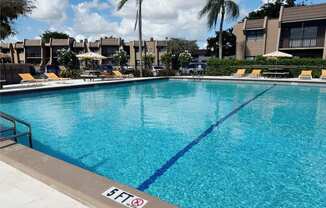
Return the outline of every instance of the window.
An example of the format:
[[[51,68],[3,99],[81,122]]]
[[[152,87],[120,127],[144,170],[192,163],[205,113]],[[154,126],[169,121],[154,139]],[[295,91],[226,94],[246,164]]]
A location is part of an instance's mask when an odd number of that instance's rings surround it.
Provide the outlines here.
[[[246,33],[247,40],[257,40],[262,38],[264,33],[263,30],[248,30]]]
[[[290,48],[309,47],[313,47],[317,46],[317,37],[318,27],[314,26],[310,26],[312,27],[308,27],[292,28],[290,30],[290,39],[289,46]]]

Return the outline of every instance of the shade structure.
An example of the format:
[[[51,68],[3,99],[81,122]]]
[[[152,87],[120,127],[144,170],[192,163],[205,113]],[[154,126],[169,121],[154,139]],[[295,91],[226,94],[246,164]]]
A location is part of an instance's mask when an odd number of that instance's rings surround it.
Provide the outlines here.
[[[263,55],[263,57],[279,58],[292,58],[293,56],[293,55],[278,51],[276,51]]]
[[[77,55],[77,58],[81,59],[96,60],[100,60],[108,58],[97,53],[92,52],[88,52],[86,53]]]

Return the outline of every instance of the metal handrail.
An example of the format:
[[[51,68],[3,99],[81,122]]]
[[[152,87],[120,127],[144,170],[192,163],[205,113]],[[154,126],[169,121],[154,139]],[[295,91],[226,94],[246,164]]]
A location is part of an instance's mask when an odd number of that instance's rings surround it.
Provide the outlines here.
[[[29,145],[32,149],[33,148],[32,139],[32,129],[30,124],[24,121],[13,116],[0,111],[0,117],[6,120],[11,122],[13,125],[13,131],[14,135],[12,135],[5,138],[12,139],[14,139],[16,143],[17,142],[17,138],[24,135],[28,135]],[[28,132],[24,132],[24,133],[17,134],[17,123],[19,123],[27,127],[28,128]]]

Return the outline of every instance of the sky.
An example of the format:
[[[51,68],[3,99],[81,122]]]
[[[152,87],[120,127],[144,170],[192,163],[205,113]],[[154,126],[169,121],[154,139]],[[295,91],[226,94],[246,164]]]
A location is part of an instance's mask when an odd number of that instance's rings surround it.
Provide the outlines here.
[[[67,33],[78,40],[87,38],[91,40],[95,40],[101,37],[110,36],[121,37],[127,41],[137,39],[137,31],[134,31],[134,27],[136,14],[136,0],[128,0],[124,8],[119,11],[116,9],[118,0],[34,0],[36,8],[28,16],[20,17],[14,22],[14,27],[16,35],[9,37],[5,42],[12,42],[25,39],[38,38],[46,30],[63,32]],[[205,4],[207,0],[143,0],[143,34],[145,39],[152,37],[155,39],[164,39],[168,37],[182,38],[190,40],[196,40],[200,48],[205,46],[207,38],[213,36],[214,31],[208,30],[205,17],[200,19],[198,15],[199,11]],[[231,27],[245,16],[251,11],[259,8],[262,4],[269,0],[233,0],[237,2],[240,8],[240,16],[237,20],[230,19],[225,22],[225,28]],[[326,0],[307,0],[308,4],[326,3]],[[297,0],[298,3],[303,0]]]

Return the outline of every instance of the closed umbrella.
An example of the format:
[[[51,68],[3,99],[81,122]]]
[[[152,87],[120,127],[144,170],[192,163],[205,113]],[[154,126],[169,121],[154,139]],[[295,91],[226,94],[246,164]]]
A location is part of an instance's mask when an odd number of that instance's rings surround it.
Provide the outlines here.
[[[82,60],[84,59],[89,60],[100,60],[108,58],[104,56],[103,56],[100,54],[92,52],[88,52],[86,53],[77,55],[77,59],[78,58]]]
[[[278,51],[276,51],[263,55],[263,57],[272,58],[292,58],[293,56],[293,55],[286,53]]]

